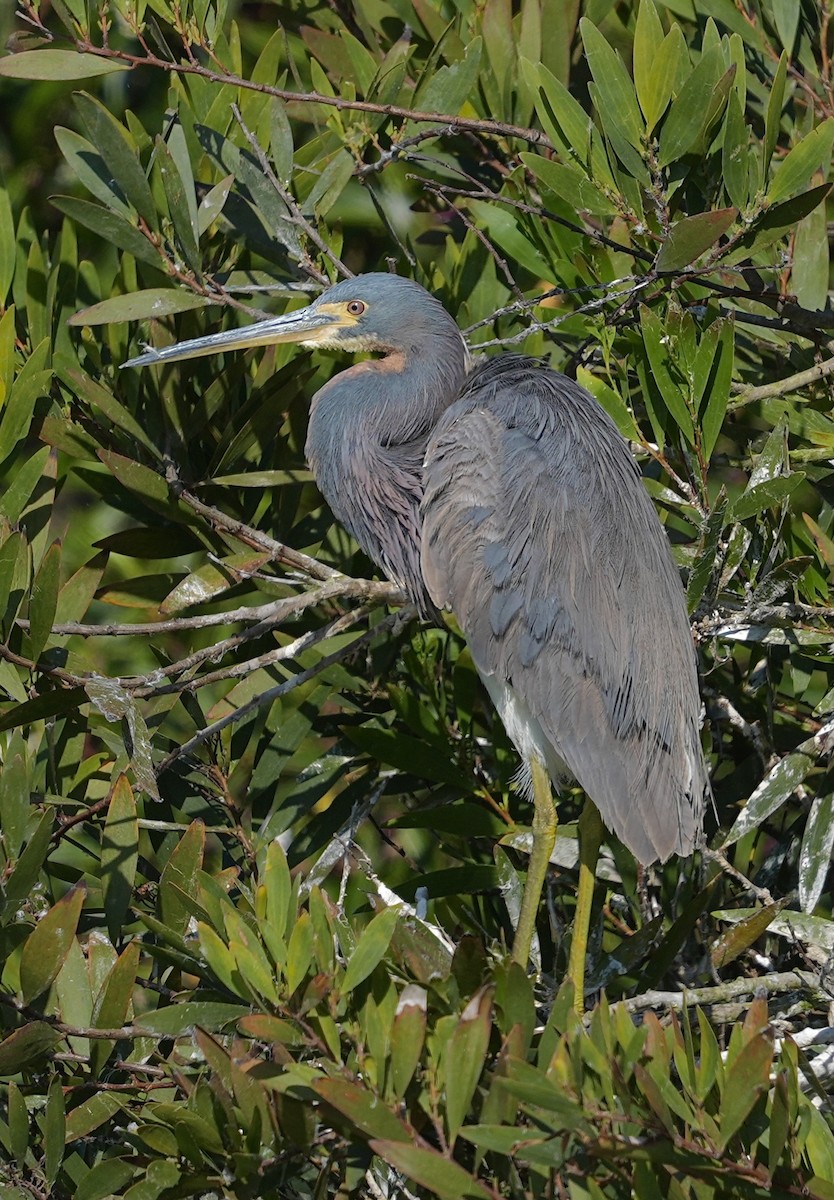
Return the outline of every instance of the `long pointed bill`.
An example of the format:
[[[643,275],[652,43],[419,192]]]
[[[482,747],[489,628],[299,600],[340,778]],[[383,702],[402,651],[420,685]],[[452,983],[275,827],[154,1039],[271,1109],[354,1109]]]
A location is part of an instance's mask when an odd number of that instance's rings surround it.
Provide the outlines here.
[[[335,312],[319,311],[314,304],[282,316],[269,318],[239,329],[234,329],[179,343],[160,349],[148,349],[142,354],[122,364],[123,368],[143,366],[149,364],[179,361],[240,348],[289,342],[316,343],[323,333],[339,327],[340,321]]]

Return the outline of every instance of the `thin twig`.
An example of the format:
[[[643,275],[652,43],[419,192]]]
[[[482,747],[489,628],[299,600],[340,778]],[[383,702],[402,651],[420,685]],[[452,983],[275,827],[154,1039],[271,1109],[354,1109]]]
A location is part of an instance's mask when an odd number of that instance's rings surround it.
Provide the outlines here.
[[[782,396],[802,389],[834,373],[834,357],[812,367],[781,380],[755,387],[741,387],[736,395],[729,401],[728,411],[734,411],[751,402]]]
[[[692,1005],[707,1006],[728,1002],[754,993],[761,988],[773,995],[797,990],[808,991],[817,991],[817,981],[811,977],[797,971],[764,975],[756,978],[731,980],[718,985],[698,988],[687,988],[680,992],[650,990],[638,996],[617,1002],[630,1014],[647,1009],[669,1009],[678,1011]]]
[[[370,642],[381,632],[415,616],[417,611],[415,606],[410,605],[399,612],[391,615],[346,646],[324,657],[316,664],[280,684],[268,689],[237,709],[202,729],[185,743],[172,750],[159,766],[156,774],[161,774],[170,768],[176,760],[186,755],[230,725],[240,721],[250,713],[285,695]],[[347,614],[339,621],[344,621],[346,628],[351,622],[353,614]],[[331,628],[331,636],[339,632],[340,622],[336,621]]]
[[[232,103],[232,111],[253,152],[257,158],[265,177],[276,192],[290,213],[286,220],[301,229],[325,257],[329,259],[343,278],[352,278],[354,273],[347,267],[320,235],[314,225],[306,219],[291,193],[277,178],[265,153],[254,134],[247,127],[237,105]],[[319,283],[326,287],[330,285],[330,280],[305,253],[300,264],[307,273]]]

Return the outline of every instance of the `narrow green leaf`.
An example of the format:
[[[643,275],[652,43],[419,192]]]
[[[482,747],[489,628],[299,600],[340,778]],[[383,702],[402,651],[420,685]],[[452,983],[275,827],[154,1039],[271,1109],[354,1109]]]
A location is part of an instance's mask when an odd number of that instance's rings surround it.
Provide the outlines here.
[[[705,387],[706,403],[701,423],[703,452],[706,459],[710,458],[721,430],[728,406],[734,362],[734,321],[732,317],[714,323],[720,327],[720,331],[710,373]]]
[[[131,216],[131,209],[121,191],[116,189],[112,175],[101,155],[90,141],[70,129],[59,126],[53,130],[55,139],[68,165],[78,180],[92,195],[109,209],[118,211],[129,220]]]
[[[0,186],[0,306],[5,305],[14,276],[16,253],[16,238],[12,208],[8,192],[5,187]],[[4,316],[8,317],[11,305]],[[0,394],[0,405],[4,397]]]
[[[62,1036],[53,1026],[41,1021],[36,1021],[23,1026],[7,1036],[0,1044],[0,1077],[16,1075],[22,1070],[40,1066],[62,1040]]]
[[[696,147],[704,133],[714,91],[718,87],[723,71],[723,57],[719,48],[702,55],[698,64],[684,82],[667,115],[660,135],[659,164],[664,167],[682,158]]]
[[[28,896],[37,880],[50,848],[54,816],[51,811],[47,811],[41,818],[18,860],[4,884],[2,898],[3,902],[0,925],[5,925],[15,913],[21,901]]]
[[[6,858],[14,862],[18,857],[25,838],[31,814],[30,772],[25,743],[19,733],[15,733],[5,746],[3,767],[0,773],[0,827]]]
[[[23,1096],[17,1083],[10,1081],[7,1086],[9,1146],[13,1158],[17,1160],[19,1167],[23,1167],[29,1147],[30,1136],[28,1111]]]
[[[312,964],[314,948],[314,932],[308,911],[301,911],[293,926],[289,939],[285,972],[288,994],[292,995],[304,980]]]
[[[179,897],[173,889],[174,885],[186,893],[194,892],[197,872],[201,869],[205,847],[205,826],[203,820],[197,819],[192,822],[166,863],[160,878],[159,895],[161,918],[175,933],[183,933],[192,915],[184,907]]]
[[[730,930],[722,934],[716,941],[711,950],[711,961],[716,970],[721,970],[746,952],[769,928],[784,906],[784,900],[755,910],[747,916],[733,924]]]
[[[683,218],[672,225],[671,229],[658,254],[655,265],[657,270],[678,270],[693,262],[708,249],[712,247],[732,224],[738,214],[736,208],[728,208],[698,214]]]
[[[437,1151],[420,1145],[388,1140],[371,1140],[370,1147],[385,1162],[404,1174],[422,1187],[428,1188],[442,1200],[490,1200],[491,1192],[461,1166]]]
[[[803,138],[792,148],[776,171],[766,194],[766,200],[769,205],[775,205],[791,196],[809,183],[815,171],[829,164],[834,143],[834,118],[829,117]]]
[[[201,258],[198,246],[198,232],[196,224],[196,209],[192,214],[192,204],[194,200],[194,189],[193,178],[189,178],[187,186],[166,142],[159,135],[156,140],[156,166],[160,174],[173,229],[183,255],[191,270],[199,277],[202,267]],[[186,186],[191,188],[191,196],[186,193]]]
[[[198,568],[180,581],[161,604],[159,610],[162,615],[172,615],[186,608],[201,604],[235,586],[243,580],[248,578],[270,560],[270,553],[251,550],[229,556],[218,563],[209,562]]]
[[[67,1117],[66,1130],[66,1140],[68,1144],[85,1137],[104,1124],[128,1103],[128,1099],[111,1092],[98,1092],[72,1109]]]
[[[82,885],[76,885],[65,894],[41,919],[25,942],[20,961],[20,977],[22,998],[27,1004],[39,996],[49,987],[63,964],[75,934],[87,889]]]
[[[673,23],[672,27],[646,65],[646,74],[642,84],[642,92],[638,86],[638,91],[647,126],[647,133],[651,134],[664,114],[674,91],[681,64],[686,58],[687,51],[681,28],[677,23]]]
[[[722,152],[722,176],[727,195],[733,204],[741,211],[745,211],[750,201],[748,168],[750,131],[737,94],[734,89],[729,95]]]
[[[417,984],[407,984],[403,990],[398,1001],[391,1035],[390,1084],[395,1098],[401,1100],[417,1068],[424,1044],[426,1028],[427,992]]]
[[[594,215],[603,216],[612,215],[616,210],[615,205],[594,184],[583,172],[552,159],[529,153],[523,153],[519,156],[525,164],[537,177],[543,185],[569,204],[578,212],[586,211]]]
[[[344,1116],[365,1136],[390,1139],[398,1144],[411,1141],[413,1135],[392,1111],[372,1092],[360,1085],[341,1079],[318,1079],[312,1085],[313,1090],[324,1100]]]
[[[212,302],[205,297],[183,289],[167,288],[153,288],[110,298],[74,313],[67,322],[73,326],[88,326],[148,319],[160,319],[169,315],[209,306]]]
[[[139,160],[138,152],[130,135],[101,102],[82,91],[74,96],[75,103],[90,140],[94,144],[109,168],[116,186],[120,188],[124,196],[152,230],[158,227],[158,213],[145,172]]]
[[[100,1029],[119,1029],[125,1024],[130,1012],[140,956],[140,942],[135,940],[130,942],[109,971],[94,1007],[93,1018],[93,1027]],[[94,1076],[99,1074],[110,1056],[115,1043],[98,1039],[91,1042],[90,1057],[90,1068]]]
[[[748,832],[757,828],[784,803],[815,766],[815,758],[810,755],[797,751],[784,756],[769,773],[750,796],[744,809],[739,815],[723,842],[723,846],[732,845]]]
[[[449,1145],[454,1143],[469,1110],[484,1065],[492,1027],[492,1000],[494,985],[487,985],[476,993],[468,1003],[443,1051],[443,1073],[446,1091],[446,1120]]]
[[[719,1115],[720,1149],[722,1153],[732,1139],[739,1131],[761,1096],[768,1090],[770,1069],[773,1056],[773,1042],[770,1032],[757,1034],[743,1048],[726,1074]]]
[[[390,943],[400,915],[400,907],[392,906],[376,914],[362,933],[350,958],[341,987],[341,993],[345,996],[366,979],[381,961]]]
[[[672,358],[672,346],[658,317],[646,305],[640,305],[640,311],[642,336],[653,380],[668,411],[690,445],[694,444],[694,427],[692,418],[679,381],[680,373],[676,368]]]
[[[782,51],[769,93],[765,125],[765,134],[761,149],[761,158],[760,181],[763,188],[766,181],[768,171],[778,139],[784,101],[789,55]]]
[[[53,1076],[48,1089],[43,1128],[44,1136],[44,1172],[47,1183],[50,1188],[54,1185],[64,1157],[66,1122],[66,1113],[61,1079],[57,1076]]]
[[[800,906],[805,913],[811,913],[819,901],[831,863],[832,850],[834,846],[834,797],[830,794],[815,796],[806,825],[801,846],[798,869]]]
[[[139,831],[136,804],[130,784],[123,773],[117,779],[112,789],[101,839],[101,880],[108,931],[111,940],[115,942],[121,936],[123,924],[131,901],[138,860]]]
[[[782,502],[806,479],[803,472],[794,472],[789,475],[780,476],[749,487],[734,503],[731,510],[732,519],[742,521]]]
[[[52,205],[73,220],[96,233],[103,241],[110,242],[118,248],[129,253],[137,259],[161,270],[165,263],[160,252],[139,230],[122,215],[99,204],[73,197],[59,195],[50,198]]]
[[[644,133],[644,123],[638,104],[633,83],[618,53],[613,49],[594,23],[583,16],[579,25],[589,67],[598,90],[601,102],[600,113],[603,122],[611,121],[633,148],[640,150]]]
[[[31,657],[34,661],[38,661],[50,635],[55,616],[60,585],[62,547],[60,541],[55,541],[50,547],[43,559],[33,581],[29,607],[29,636]]]
[[[10,78],[49,81],[63,81],[80,80],[130,69],[129,64],[92,54],[56,49],[41,49],[28,51],[0,58],[0,75]]]
[[[188,1032],[191,1027],[198,1026],[211,1032],[224,1030],[241,1021],[251,1011],[248,1006],[210,1001],[178,1001],[166,1007],[137,1014],[133,1023],[159,1035],[168,1036],[179,1036]],[[303,1035],[297,1030],[295,1036],[299,1042],[303,1042]],[[248,1035],[261,1038],[261,1032],[253,1031]],[[276,1022],[288,1026],[289,1022]]]
[[[482,41],[481,37],[475,37],[470,43],[463,58],[456,63],[440,67],[434,72],[429,74],[424,88],[419,91],[416,98],[422,111],[454,115],[458,114],[476,86],[481,65]]]

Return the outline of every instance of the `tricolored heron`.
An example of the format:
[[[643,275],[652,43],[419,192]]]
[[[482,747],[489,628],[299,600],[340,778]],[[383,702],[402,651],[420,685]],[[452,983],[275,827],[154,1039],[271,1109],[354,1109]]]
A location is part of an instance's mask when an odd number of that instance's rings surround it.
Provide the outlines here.
[[[708,779],[699,736],[700,705],[695,658],[682,587],[666,536],[625,442],[601,406],[577,384],[534,359],[509,354],[491,357],[472,367],[459,329],[440,302],[414,281],[375,272],[340,282],[300,311],[142,354],[125,366],[175,361],[242,347],[289,342],[328,349],[377,352],[383,357],[355,365],[328,382],[313,398],[305,453],[321,490],[335,515],[389,579],[403,586],[424,614],[450,608],[466,637],[477,669],[522,759],[522,777],[534,800],[533,845],[513,949],[513,958],[527,967],[541,894],[556,835],[556,811],[551,789],[574,777],[591,800],[580,821],[580,878],[569,969],[582,1005],[586,945],[602,819],[643,865],[692,852],[700,838]]]

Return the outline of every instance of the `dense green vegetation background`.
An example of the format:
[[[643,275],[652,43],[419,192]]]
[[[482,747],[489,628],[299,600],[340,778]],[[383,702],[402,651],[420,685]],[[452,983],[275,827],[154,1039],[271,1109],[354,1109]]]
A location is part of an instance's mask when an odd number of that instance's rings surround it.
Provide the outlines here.
[[[833,715],[830,573],[834,560],[828,202],[834,123],[829,2],[739,0],[369,0],[361,5],[190,0],[25,0],[0,12],[8,54],[0,60],[0,828],[0,1187],[6,1197],[184,1197],[593,1197],[834,1196],[830,1003]],[[117,369],[146,340],[159,345],[285,309],[348,273],[392,268],[423,282],[455,313],[474,352],[511,347],[544,357],[592,391],[632,443],[681,565],[698,642],[715,797],[703,855],[643,873],[613,841],[600,862],[587,1000],[607,997],[583,1024],[563,986],[574,900],[578,795],[567,794],[539,933],[540,976],[529,979],[505,954],[525,866],[530,811],[511,786],[517,761],[454,631],[420,625],[324,508],[302,458],[308,399],[340,364],[284,347],[136,373]]]

